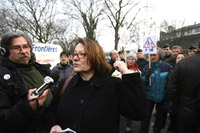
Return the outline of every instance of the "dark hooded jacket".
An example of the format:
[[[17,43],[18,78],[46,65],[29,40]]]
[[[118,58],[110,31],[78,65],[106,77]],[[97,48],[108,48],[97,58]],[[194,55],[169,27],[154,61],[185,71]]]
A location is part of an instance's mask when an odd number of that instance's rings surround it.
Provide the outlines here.
[[[12,133],[16,132],[25,133],[34,133],[38,131],[41,131],[40,126],[42,126],[42,121],[44,110],[43,108],[38,109],[37,111],[33,111],[29,104],[28,100],[27,95],[29,89],[25,84],[24,80],[18,69],[16,68],[15,64],[9,61],[7,61],[4,66],[0,66],[0,132],[3,133]],[[41,65],[37,63],[33,63],[33,64],[37,70],[38,69],[40,73],[44,76],[49,75],[50,73],[49,65]]]

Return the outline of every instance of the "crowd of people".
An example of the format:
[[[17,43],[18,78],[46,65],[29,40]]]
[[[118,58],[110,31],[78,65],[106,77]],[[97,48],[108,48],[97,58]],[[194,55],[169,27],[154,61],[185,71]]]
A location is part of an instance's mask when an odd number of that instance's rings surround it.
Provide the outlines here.
[[[142,49],[127,51],[120,51],[114,50],[110,51],[110,60],[108,63],[102,47],[98,43],[87,38],[79,38],[72,54],[65,51],[60,53],[60,62],[51,69],[49,64],[40,64],[36,62],[35,56],[32,50],[32,41],[27,34],[20,32],[8,32],[2,36],[0,46],[0,132],[5,133],[11,133],[15,132],[26,133],[49,133],[60,132],[70,127],[70,132],[75,133],[133,133],[134,124],[139,122],[140,126],[139,133],[149,133],[151,117],[155,117],[153,128],[153,133],[161,133],[161,131],[166,125],[166,120],[168,116],[170,120],[167,133],[200,133],[200,93],[199,89],[200,83],[198,80],[200,75],[197,70],[200,66],[200,52],[195,45],[191,45],[188,49],[188,54],[184,53],[181,47],[177,45],[170,48],[170,45],[166,44],[162,48],[156,47],[156,54],[150,54],[149,59],[145,58]],[[45,80],[48,77],[54,81],[48,84]],[[42,93],[38,95],[34,93],[40,89],[37,88],[42,88]]]

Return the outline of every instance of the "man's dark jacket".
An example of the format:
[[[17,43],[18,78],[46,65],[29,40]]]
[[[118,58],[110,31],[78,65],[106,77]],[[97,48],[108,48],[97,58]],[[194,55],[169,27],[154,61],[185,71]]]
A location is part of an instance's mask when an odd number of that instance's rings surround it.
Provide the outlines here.
[[[174,68],[176,64],[176,57],[175,59],[172,55],[171,57],[164,60],[166,62],[172,66]]]
[[[8,61],[5,65],[1,66],[0,67],[0,132],[3,133],[12,133],[16,132],[25,133],[33,133],[37,131],[38,126],[42,120],[42,111],[43,109],[37,111],[33,111],[28,102],[27,94],[29,89],[25,84],[24,80],[14,64],[14,63]],[[34,66],[40,71],[43,76],[49,75],[50,71],[49,66],[45,65],[41,65],[37,63],[33,63]]]
[[[182,124],[184,122],[188,123],[185,125],[189,125],[189,123],[193,125],[194,125],[198,124],[199,120],[199,111],[197,111],[196,105],[197,95],[200,90],[200,74],[199,70],[200,66],[200,51],[199,51],[194,55],[181,60],[175,67],[171,74],[170,75],[168,85],[169,100],[173,103],[174,107],[176,107],[177,110],[176,110],[178,114],[182,120],[181,119]]]
[[[145,65],[149,63],[148,62],[147,60],[143,58],[144,59],[138,59],[136,62],[138,65],[139,70],[142,72]]]
[[[170,55],[167,56],[166,54],[163,58],[163,60],[165,60],[172,57],[171,52]]]

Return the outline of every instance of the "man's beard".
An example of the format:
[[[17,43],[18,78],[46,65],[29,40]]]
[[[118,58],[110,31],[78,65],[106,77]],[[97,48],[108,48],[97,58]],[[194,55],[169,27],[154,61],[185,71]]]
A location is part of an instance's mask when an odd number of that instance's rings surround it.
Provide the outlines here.
[[[60,63],[64,65],[68,64],[68,61],[61,61]]]
[[[30,56],[24,55],[26,54],[21,54],[19,58],[21,59],[29,57]]]

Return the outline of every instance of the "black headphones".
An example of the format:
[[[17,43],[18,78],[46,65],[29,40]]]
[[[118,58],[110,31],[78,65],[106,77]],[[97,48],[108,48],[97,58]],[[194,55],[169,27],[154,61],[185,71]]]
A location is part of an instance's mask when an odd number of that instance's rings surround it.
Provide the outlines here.
[[[3,57],[6,53],[6,52],[5,48],[4,48],[0,46],[0,53]]]
[[[13,38],[20,37],[24,37],[27,41],[29,43],[31,42],[30,37],[24,33],[20,32],[7,32],[7,34],[6,32],[2,38],[1,37],[0,44],[0,55],[5,57],[9,56],[10,52],[9,54],[9,46],[7,46],[12,44],[10,44]]]

